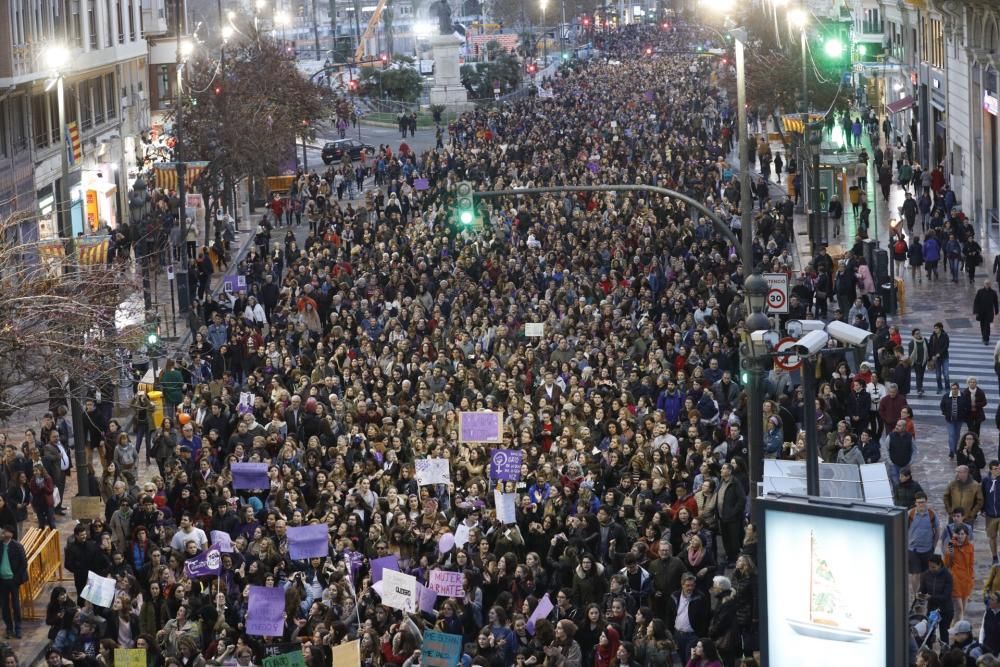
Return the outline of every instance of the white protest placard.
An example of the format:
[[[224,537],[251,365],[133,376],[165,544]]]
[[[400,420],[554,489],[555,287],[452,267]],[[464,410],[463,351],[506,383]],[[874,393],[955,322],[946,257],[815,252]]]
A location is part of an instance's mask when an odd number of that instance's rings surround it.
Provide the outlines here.
[[[451,482],[449,460],[444,458],[425,458],[415,460],[415,476],[419,486],[438,484],[447,484]]]
[[[463,598],[465,595],[463,583],[464,572],[457,572],[441,570],[432,570],[430,573],[428,587],[438,595],[448,597]]]
[[[470,527],[463,522],[456,526],[454,541],[454,545],[460,549],[467,543],[469,542],[470,536]]]
[[[516,523],[516,503],[517,493],[502,493],[498,491],[494,491],[497,518],[501,523],[510,524]]]
[[[381,601],[387,606],[409,613],[414,613],[418,610],[417,589],[417,582],[415,577],[392,570],[383,570]]]
[[[88,580],[86,585],[81,593],[81,597],[91,602],[96,606],[107,608],[111,608],[115,596],[116,580],[112,578],[103,577],[91,571],[88,574]]]
[[[525,323],[525,337],[544,337],[544,323]]]

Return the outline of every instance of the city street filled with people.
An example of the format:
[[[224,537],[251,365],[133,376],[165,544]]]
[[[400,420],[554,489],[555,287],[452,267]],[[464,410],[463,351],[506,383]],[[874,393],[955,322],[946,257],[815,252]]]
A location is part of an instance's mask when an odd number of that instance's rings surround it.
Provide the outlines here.
[[[288,198],[253,215],[254,241],[229,271],[246,278],[246,290],[216,295],[200,284],[185,345],[170,352],[151,392],[140,388],[117,420],[89,399],[82,433],[73,433],[65,409],[23,417],[24,431],[7,431],[0,475],[0,601],[11,647],[21,639],[19,535],[34,525],[61,529],[67,578],[44,598],[45,661],[52,666],[113,667],[115,648],[145,648],[148,667],[263,664],[265,658],[299,649],[309,667],[346,664],[339,649],[357,639],[357,665],[420,666],[428,632],[460,636],[462,665],[580,667],[759,665],[758,531],[752,520],[748,404],[740,364],[747,312],[739,252],[696,209],[651,191],[527,195],[476,200],[482,224],[464,225],[454,215],[456,183],[467,180],[481,190],[633,183],[671,188],[707,205],[741,237],[740,197],[753,196],[753,265],[791,277],[793,319],[839,320],[873,332],[867,355],[829,354],[817,370],[817,427],[822,461],[853,464],[885,463],[897,505],[908,509],[907,564],[910,600],[930,619],[912,634],[910,665],[996,665],[1000,649],[1000,453],[995,447],[1000,400],[1000,348],[988,327],[1000,309],[989,270],[977,277],[975,267],[990,260],[967,216],[948,204],[947,185],[903,170],[916,156],[864,167],[865,190],[889,178],[883,210],[899,201],[906,220],[900,253],[884,212],[877,223],[907,291],[904,312],[887,313],[859,242],[874,235],[861,206],[836,215],[841,251],[800,258],[794,239],[800,219],[774,194],[765,121],[751,120],[764,143],[750,164],[763,189],[740,194],[733,63],[694,48],[722,46],[716,32],[677,20],[671,31],[632,25],[606,35],[600,57],[562,67],[539,95],[470,111],[400,148],[382,143],[375,154],[299,174]],[[765,378],[763,453],[768,459],[805,460],[802,378],[775,365]],[[103,500],[103,517],[79,522],[66,516],[80,473],[72,449],[83,439],[94,487]],[[465,437],[459,414],[498,411],[502,420],[495,443]],[[82,596],[93,575],[114,580],[114,600],[104,606]],[[887,143],[879,124],[864,124],[859,135],[873,151]],[[308,526],[320,526],[322,555],[302,556]],[[495,450],[520,451],[520,463],[497,475]],[[869,111],[845,99],[836,117],[867,117]]]

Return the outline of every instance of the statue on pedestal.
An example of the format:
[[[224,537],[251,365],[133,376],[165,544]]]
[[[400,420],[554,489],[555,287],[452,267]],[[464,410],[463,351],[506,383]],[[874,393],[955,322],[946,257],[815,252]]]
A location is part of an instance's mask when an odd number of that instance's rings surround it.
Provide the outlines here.
[[[439,25],[439,35],[449,35],[454,32],[454,28],[451,16],[452,15],[451,8],[447,0],[438,0],[430,6],[436,16],[437,14]]]

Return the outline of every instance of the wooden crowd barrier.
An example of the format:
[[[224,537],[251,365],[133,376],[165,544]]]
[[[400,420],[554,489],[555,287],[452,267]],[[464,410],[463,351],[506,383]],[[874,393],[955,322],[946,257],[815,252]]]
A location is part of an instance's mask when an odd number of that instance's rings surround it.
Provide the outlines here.
[[[62,578],[62,552],[58,530],[47,528],[43,529],[31,528],[26,531],[21,542],[24,547],[28,563],[28,580],[19,589],[23,617],[30,619],[41,618],[35,613],[34,603],[49,582],[53,582]]]

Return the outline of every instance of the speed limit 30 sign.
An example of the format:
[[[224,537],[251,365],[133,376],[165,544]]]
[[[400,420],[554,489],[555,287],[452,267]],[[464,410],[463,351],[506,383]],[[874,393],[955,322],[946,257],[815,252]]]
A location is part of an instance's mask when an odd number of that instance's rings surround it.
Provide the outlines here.
[[[788,275],[784,273],[764,273],[763,276],[767,282],[768,286],[767,301],[767,312],[770,314],[787,314],[789,311],[789,305],[788,301],[789,293],[789,284]]]

